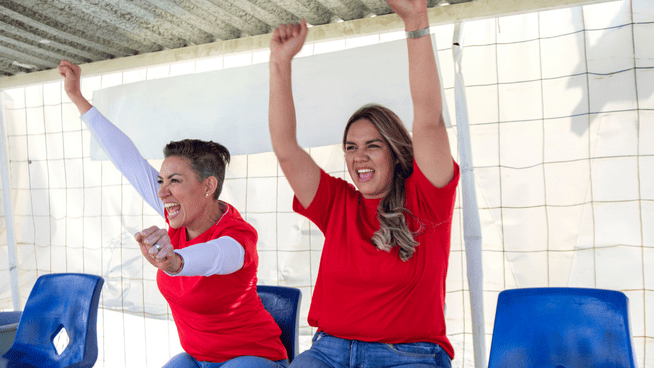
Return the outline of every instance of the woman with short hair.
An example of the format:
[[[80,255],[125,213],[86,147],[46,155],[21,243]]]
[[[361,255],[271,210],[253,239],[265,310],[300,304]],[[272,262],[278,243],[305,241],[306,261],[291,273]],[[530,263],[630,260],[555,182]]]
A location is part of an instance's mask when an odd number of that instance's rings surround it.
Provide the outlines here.
[[[165,367],[234,368],[238,367],[285,368],[288,364],[286,351],[280,340],[281,331],[271,315],[265,310],[257,293],[257,232],[232,205],[218,199],[222,189],[226,167],[230,160],[229,150],[218,143],[195,140],[171,141],[164,149],[165,158],[158,172],[143,158],[129,138],[110,122],[82,96],[80,89],[81,68],[67,61],[61,61],[58,72],[65,78],[64,88],[70,99],[77,107],[91,133],[115,165],[130,182],[145,201],[164,217],[169,226],[168,230],[152,226],[137,233],[135,237],[146,260],[157,268],[157,285],[170,306],[184,353],[174,356]]]

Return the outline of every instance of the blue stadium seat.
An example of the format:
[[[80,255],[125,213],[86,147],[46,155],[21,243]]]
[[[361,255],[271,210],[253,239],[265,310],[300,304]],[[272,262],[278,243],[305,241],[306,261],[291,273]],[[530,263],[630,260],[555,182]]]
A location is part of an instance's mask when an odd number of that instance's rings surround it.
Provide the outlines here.
[[[0,355],[4,354],[11,346],[13,342],[22,311],[8,311],[6,312],[0,312]]]
[[[0,359],[0,367],[27,367],[50,368],[76,367],[77,368],[92,367],[96,362],[98,353],[97,340],[97,315],[99,299],[104,280],[100,276],[67,273],[45,275],[38,278],[28,298],[20,320],[12,347]],[[54,341],[63,329],[68,338],[68,343],[63,350],[58,353]]]
[[[301,293],[299,289],[287,287],[275,286],[257,285],[257,292],[265,309],[272,315],[282,331],[281,340],[287,351],[288,357],[290,363],[299,353],[299,313],[301,298]]]
[[[489,361],[489,368],[506,368],[511,367],[532,368],[572,368],[583,367],[606,368],[636,368],[635,356],[632,344],[628,307],[628,299],[622,292],[597,289],[569,288],[527,288],[502,291],[499,295]]]

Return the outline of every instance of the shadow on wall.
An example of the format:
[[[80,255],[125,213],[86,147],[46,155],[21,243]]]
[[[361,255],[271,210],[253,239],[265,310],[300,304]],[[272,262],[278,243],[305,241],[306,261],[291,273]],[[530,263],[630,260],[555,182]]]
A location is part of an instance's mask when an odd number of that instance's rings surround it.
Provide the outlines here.
[[[648,95],[644,95],[647,91],[640,90],[636,94],[636,67],[634,60],[638,55],[635,37],[637,24],[633,24],[632,16],[631,1],[625,1],[586,8],[578,8],[579,18],[585,29],[577,40],[583,42],[578,48],[580,54],[580,63],[573,70],[582,72],[571,77],[567,85],[567,89],[580,89],[586,92],[572,112],[573,117],[590,113],[590,121],[582,120],[575,121],[571,125],[571,131],[579,136],[583,136],[594,122],[602,122],[603,119],[596,119],[594,115],[609,112],[635,111],[637,107],[637,98],[644,99],[653,93],[651,89]],[[605,6],[615,7],[613,12],[614,16],[607,24],[595,25],[592,21],[588,24],[587,20],[594,18],[588,13],[603,10]]]

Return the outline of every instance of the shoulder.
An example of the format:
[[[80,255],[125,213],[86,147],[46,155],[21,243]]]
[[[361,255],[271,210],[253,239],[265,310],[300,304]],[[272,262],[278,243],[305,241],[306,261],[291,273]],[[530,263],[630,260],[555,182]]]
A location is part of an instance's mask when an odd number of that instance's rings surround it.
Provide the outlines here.
[[[417,163],[416,163],[414,159],[413,167],[413,171],[411,175],[407,178],[406,185],[407,189],[411,187],[418,187],[424,190],[439,192],[454,192],[458,184],[460,177],[460,169],[457,163],[453,160],[454,171],[453,176],[449,183],[443,187],[439,188],[433,185],[421,170]]]
[[[320,169],[321,174],[320,185],[326,187],[341,187],[352,186],[347,181],[340,177],[331,175],[322,169]],[[319,190],[321,189],[325,189],[323,188],[319,188]]]
[[[405,194],[406,208],[410,210],[415,215],[422,218],[431,218],[439,222],[444,221],[451,217],[456,198],[456,190],[459,180],[460,171],[458,166],[455,161],[453,177],[449,183],[441,188],[437,188],[427,179],[418,166],[414,162],[414,169],[412,174],[407,180],[405,187]]]
[[[312,212],[314,209],[332,205],[334,201],[338,201],[342,198],[351,195],[356,196],[358,192],[355,187],[355,186],[343,179],[329,174],[322,169],[320,169],[321,176],[318,189],[314,198],[310,205],[306,208],[302,207],[296,197],[294,197],[293,204],[293,210],[299,213]]]
[[[321,169],[321,174],[320,185],[318,191],[321,192],[327,192],[332,195],[339,193],[348,194],[352,194],[357,195],[358,191],[355,186],[351,183],[344,179],[345,175],[349,175],[345,172],[342,177],[330,174]]]
[[[327,202],[329,203],[346,201],[349,199],[358,198],[359,192],[353,184],[340,177],[331,175],[322,170],[321,171],[321,179],[318,191],[323,198],[323,202]],[[348,175],[346,172],[344,175]]]

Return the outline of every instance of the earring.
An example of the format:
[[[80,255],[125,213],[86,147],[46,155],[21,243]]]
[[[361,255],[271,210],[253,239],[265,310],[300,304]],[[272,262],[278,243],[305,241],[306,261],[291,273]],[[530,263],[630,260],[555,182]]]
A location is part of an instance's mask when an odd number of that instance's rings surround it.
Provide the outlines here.
[[[209,193],[207,193],[206,192],[205,197],[208,197]]]

